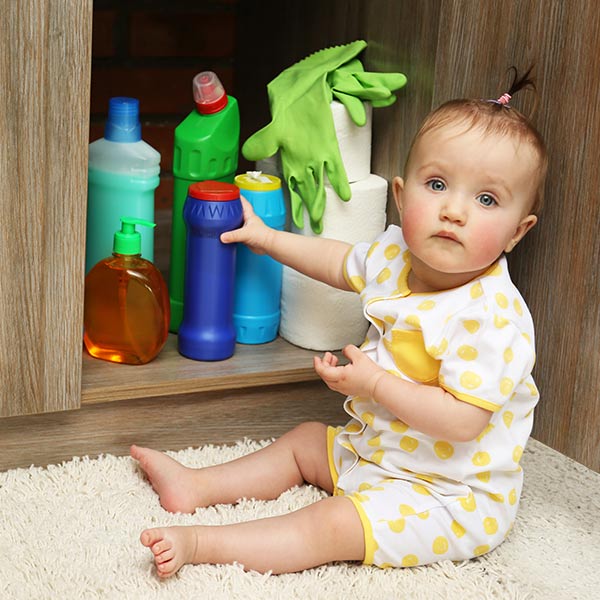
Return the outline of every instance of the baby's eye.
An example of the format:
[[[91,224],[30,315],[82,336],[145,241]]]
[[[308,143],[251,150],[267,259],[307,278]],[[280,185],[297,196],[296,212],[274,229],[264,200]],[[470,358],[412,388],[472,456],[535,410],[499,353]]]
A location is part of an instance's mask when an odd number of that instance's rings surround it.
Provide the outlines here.
[[[443,181],[439,179],[433,179],[429,181],[428,180],[427,184],[429,188],[433,191],[438,192],[445,191],[446,187]]]
[[[494,197],[489,194],[484,193],[478,196],[477,199],[482,206],[486,207],[490,207],[496,205],[496,201]]]

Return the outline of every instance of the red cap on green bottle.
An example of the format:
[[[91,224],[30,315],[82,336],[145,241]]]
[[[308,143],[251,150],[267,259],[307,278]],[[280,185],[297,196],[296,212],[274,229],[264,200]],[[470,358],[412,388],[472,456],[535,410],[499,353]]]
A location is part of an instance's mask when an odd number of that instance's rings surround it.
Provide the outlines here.
[[[202,114],[211,114],[221,111],[227,104],[228,100],[224,88],[217,75],[211,71],[205,71],[196,75],[193,80],[193,94],[197,109]]]

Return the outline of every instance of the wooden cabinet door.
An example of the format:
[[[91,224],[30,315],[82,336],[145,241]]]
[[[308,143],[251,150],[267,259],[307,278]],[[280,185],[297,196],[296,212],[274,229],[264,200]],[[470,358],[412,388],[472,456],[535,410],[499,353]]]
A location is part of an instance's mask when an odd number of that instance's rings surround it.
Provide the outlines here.
[[[92,0],[0,0],[0,183],[0,417],[64,410],[79,407],[81,388],[82,327],[89,106]]]

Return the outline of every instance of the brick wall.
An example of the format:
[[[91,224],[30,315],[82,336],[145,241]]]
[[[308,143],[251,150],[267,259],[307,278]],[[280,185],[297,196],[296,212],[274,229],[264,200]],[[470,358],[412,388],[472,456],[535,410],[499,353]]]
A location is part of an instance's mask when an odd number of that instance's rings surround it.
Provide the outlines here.
[[[236,96],[234,69],[234,60],[236,33],[236,0],[95,0],[93,17],[90,142],[102,137],[110,96],[131,96],[139,99],[143,139],[161,153],[161,183],[155,195],[157,210],[168,209],[172,206],[172,161],[174,129],[194,107],[192,95],[192,77],[199,72],[209,69],[217,73],[229,94]]]

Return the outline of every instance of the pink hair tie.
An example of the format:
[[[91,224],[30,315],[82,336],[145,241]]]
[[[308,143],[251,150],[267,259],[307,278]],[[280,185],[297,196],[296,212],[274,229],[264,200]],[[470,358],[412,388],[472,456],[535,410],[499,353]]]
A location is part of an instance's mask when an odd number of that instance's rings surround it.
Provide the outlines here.
[[[503,93],[496,101],[497,103],[502,105],[507,106],[511,99],[511,95],[507,93]]]

